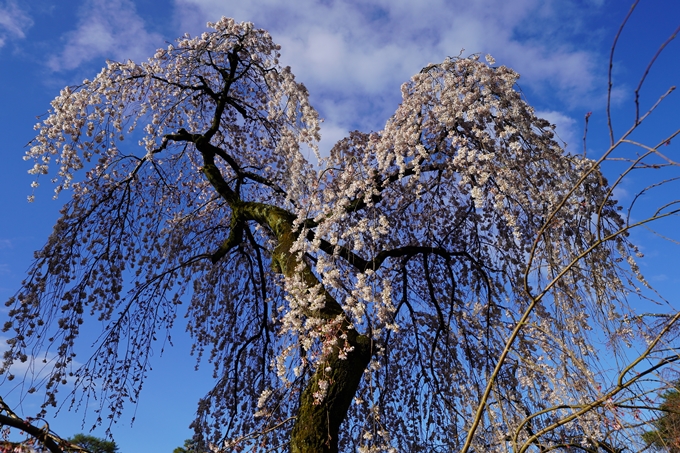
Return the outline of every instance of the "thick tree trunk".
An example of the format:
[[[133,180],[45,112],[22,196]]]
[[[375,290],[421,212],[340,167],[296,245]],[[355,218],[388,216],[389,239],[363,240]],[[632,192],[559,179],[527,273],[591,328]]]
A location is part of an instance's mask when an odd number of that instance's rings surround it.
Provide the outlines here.
[[[319,365],[301,396],[297,419],[291,434],[291,453],[331,453],[338,452],[338,440],[340,427],[346,416],[363,374],[371,358],[371,347],[369,339],[365,336],[360,336],[354,333],[355,339],[349,343],[354,346],[354,350],[348,353],[346,359],[340,359],[336,350],[324,363]],[[319,380],[326,380],[329,384],[326,395],[319,405],[313,394],[320,390],[319,385]],[[325,371],[329,366],[331,371]]]

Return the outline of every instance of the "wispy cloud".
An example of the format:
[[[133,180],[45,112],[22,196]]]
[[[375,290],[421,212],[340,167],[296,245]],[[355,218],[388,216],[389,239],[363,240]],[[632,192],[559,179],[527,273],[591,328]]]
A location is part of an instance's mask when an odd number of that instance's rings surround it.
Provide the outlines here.
[[[32,26],[33,22],[26,12],[17,6],[16,2],[10,0],[5,1],[0,1],[0,47],[4,46],[8,39],[15,38],[19,38],[20,39],[25,37],[26,30]]]
[[[283,47],[283,60],[310,89],[313,102],[327,118],[328,129],[380,129],[399,101],[399,86],[428,63],[442,61],[445,57],[475,53],[491,53],[499,63],[512,67],[522,75],[522,85],[556,94],[568,104],[577,102],[592,91],[598,76],[595,71],[596,55],[570,46],[564,36],[579,27],[574,1],[504,0],[423,0],[416,2],[409,0],[338,0],[334,1],[306,0],[283,2],[276,0],[256,0],[245,2],[225,2],[221,0],[175,0],[177,18],[182,30],[196,33],[202,30],[206,21],[214,21],[223,15],[254,22],[257,27],[266,28]],[[314,99],[314,92],[324,92],[323,105]],[[345,112],[342,117],[331,117],[331,113]]]
[[[130,0],[87,0],[79,14],[80,18],[76,29],[66,34],[64,48],[59,54],[48,60],[49,67],[56,71],[72,69],[87,61],[97,57],[121,60],[132,59],[138,61],[144,60],[150,56],[156,48],[160,47],[163,40],[161,36],[147,31],[143,20],[137,15],[134,3]]]
[[[57,357],[55,353],[45,351],[39,352],[35,351],[35,355],[31,354],[27,355],[24,360],[16,360],[7,371],[5,378],[9,374],[15,376],[17,382],[14,388],[24,394],[33,386],[39,387],[45,384],[48,377],[53,372]],[[0,336],[0,356],[10,349],[8,342],[10,337]],[[73,360],[70,366],[73,369],[77,369],[82,365],[78,360]],[[68,376],[66,384],[70,387],[74,384],[75,380],[74,376]]]
[[[579,146],[583,144],[578,142],[580,141],[578,136],[581,125],[577,124],[577,121],[570,117],[558,111],[536,111],[536,115],[541,118],[548,120],[552,124],[556,126],[555,132],[560,140],[566,144],[567,151],[576,154],[582,152],[582,145],[580,149]]]

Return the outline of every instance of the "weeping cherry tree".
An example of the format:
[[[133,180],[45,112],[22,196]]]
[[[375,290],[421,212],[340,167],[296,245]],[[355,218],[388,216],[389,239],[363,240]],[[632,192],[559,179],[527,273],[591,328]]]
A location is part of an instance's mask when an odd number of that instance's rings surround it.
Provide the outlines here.
[[[544,452],[570,448],[585,451],[611,451],[634,437],[633,411],[649,391],[640,380],[671,364],[678,356],[667,348],[678,315],[659,315],[652,324],[634,315],[627,303],[642,279],[635,260],[638,252],[626,235],[632,224],[620,211],[599,162],[565,152],[556,140],[552,124],[536,116],[516,88],[518,74],[486,57],[452,58],[427,67],[402,86],[402,103],[380,132],[352,132],[324,156],[318,155],[319,116],[308,100],[308,91],[279,60],[279,48],[266,31],[224,17],[198,38],[186,35],[142,64],[111,62],[93,79],[60,91],[27,153],[37,179],[52,178],[57,194],[67,191],[70,198],[17,295],[9,301],[11,338],[3,369],[8,380],[12,363],[50,358],[50,373],[35,391],[44,393],[43,411],[64,401],[87,402],[102,418],[119,416],[125,404],[136,404],[149,368],[149,352],[184,315],[197,358],[214,366],[215,386],[199,401],[194,426],[197,444],[213,451],[370,452],[385,451]],[[81,354],[80,338],[93,320],[104,321],[93,349]],[[615,141],[603,160],[621,144]]]

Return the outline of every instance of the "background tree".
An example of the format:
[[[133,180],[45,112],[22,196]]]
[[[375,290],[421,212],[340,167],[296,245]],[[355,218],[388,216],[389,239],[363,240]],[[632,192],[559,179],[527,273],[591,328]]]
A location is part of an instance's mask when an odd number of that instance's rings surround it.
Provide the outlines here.
[[[678,390],[678,383],[676,382],[675,387],[662,394],[662,402],[659,407],[659,415],[657,419],[652,422],[653,429],[646,432],[643,435],[644,441],[655,450],[676,453],[680,452],[680,393]]]
[[[196,442],[192,439],[186,439],[183,446],[182,447],[178,447],[173,450],[173,453],[202,453],[196,447]]]
[[[72,444],[77,445],[92,453],[114,453],[118,452],[118,447],[115,442],[100,438],[95,436],[79,433],[66,440]]]
[[[642,294],[635,247],[626,238],[630,228],[676,215],[676,202],[665,203],[642,221],[621,216],[611,194],[620,181],[608,185],[599,168],[649,116],[637,114],[632,128],[616,140],[611,129],[611,147],[599,161],[565,153],[554,139],[553,126],[536,116],[514,87],[519,75],[488,58],[454,58],[426,68],[402,86],[403,102],[380,133],[353,132],[316,165],[307,158],[316,152],[319,122],[306,90],[278,60],[278,48],[265,31],[224,18],[199,38],[184,37],[143,64],[110,62],[94,79],[61,91],[27,155],[36,162],[32,173],[44,175],[56,164],[56,193],[69,188],[72,196],[17,296],[10,301],[12,321],[4,327],[13,334],[4,369],[38,354],[55,354],[53,372],[47,377],[45,407],[57,404],[58,391],[72,378],[72,400],[98,396],[99,410],[115,417],[126,402],[135,402],[147,372],[150,347],[174,322],[188,287],[188,324],[198,355],[214,364],[216,385],[197,406],[196,437],[226,450],[281,451],[548,451],[568,448],[595,451],[628,444],[639,434],[640,407],[656,373],[675,362],[676,311],[636,315],[626,298]],[[93,354],[76,369],[75,343],[90,315],[106,322]],[[633,158],[622,177],[636,169],[676,166],[658,150],[675,132]],[[610,349],[605,361],[598,357],[604,343]]]

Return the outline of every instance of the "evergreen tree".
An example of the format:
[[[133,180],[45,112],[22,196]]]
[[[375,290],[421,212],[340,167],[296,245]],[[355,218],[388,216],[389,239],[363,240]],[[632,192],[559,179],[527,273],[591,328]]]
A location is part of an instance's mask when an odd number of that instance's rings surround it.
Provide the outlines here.
[[[664,393],[662,396],[663,401],[659,408],[661,416],[652,423],[654,429],[644,433],[643,438],[647,445],[657,451],[666,451],[672,453],[680,453],[680,381],[677,381],[673,388]]]

